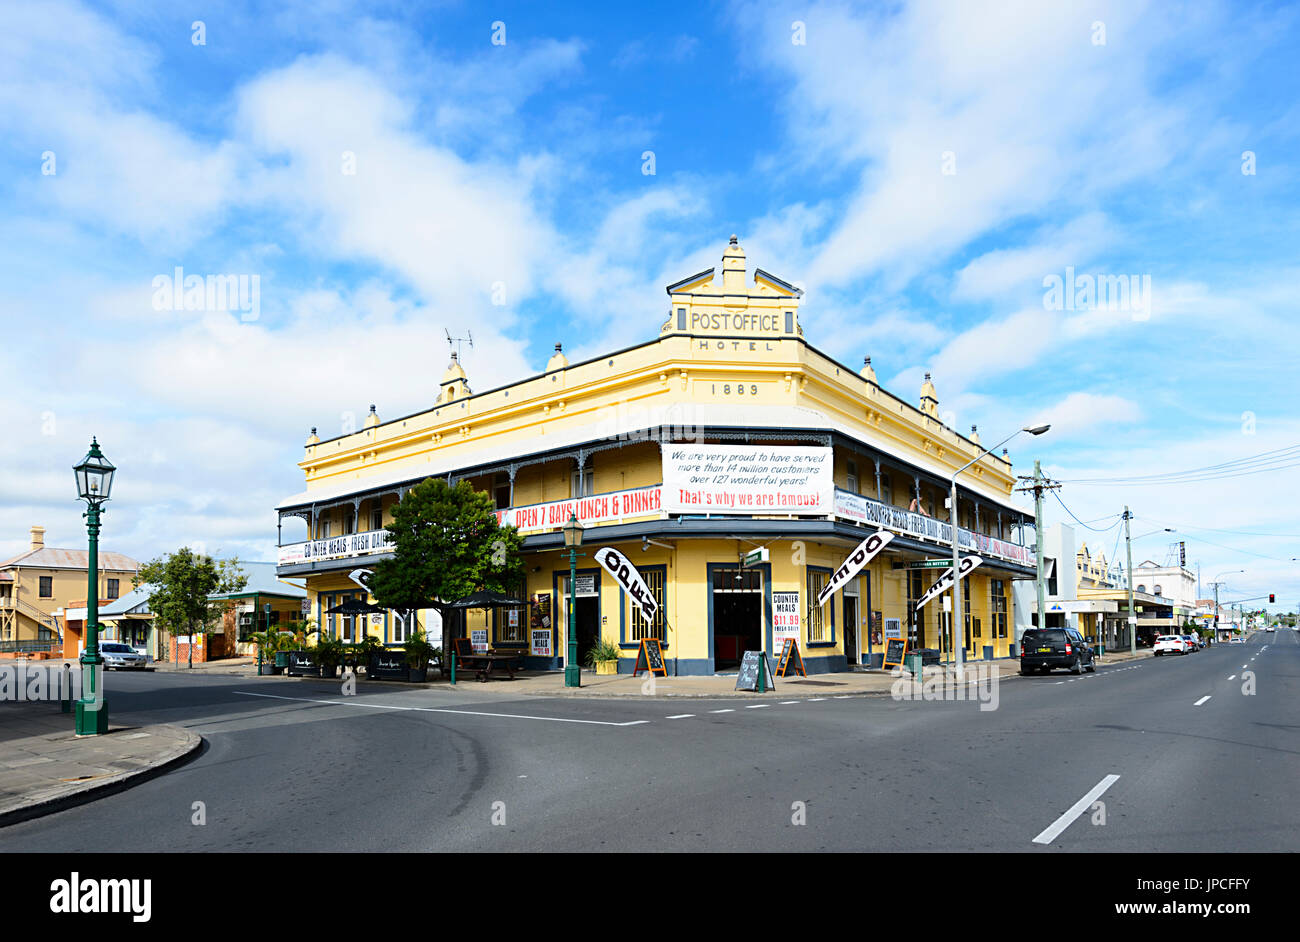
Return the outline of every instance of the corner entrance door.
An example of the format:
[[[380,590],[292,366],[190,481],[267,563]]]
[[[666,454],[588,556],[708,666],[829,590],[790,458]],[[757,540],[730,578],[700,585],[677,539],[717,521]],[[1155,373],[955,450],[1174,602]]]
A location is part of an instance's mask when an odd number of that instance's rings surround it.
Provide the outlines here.
[[[854,596],[843,595],[843,622],[844,647],[847,663],[852,665],[857,663],[858,655],[858,598]]]
[[[712,628],[714,643],[712,652],[715,671],[726,670],[739,666],[745,650],[762,650],[763,606],[764,593],[762,572],[756,569],[727,568],[714,570],[712,576]]]

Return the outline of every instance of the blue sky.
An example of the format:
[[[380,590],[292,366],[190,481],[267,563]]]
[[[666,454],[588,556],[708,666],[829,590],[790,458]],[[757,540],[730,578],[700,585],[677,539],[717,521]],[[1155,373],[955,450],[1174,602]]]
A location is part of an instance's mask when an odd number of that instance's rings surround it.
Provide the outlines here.
[[[388,418],[429,404],[448,358],[444,330],[476,337],[464,360],[474,387],[485,389],[539,371],[557,340],[577,358],[652,338],[665,312],[664,285],[713,264],[735,231],[751,262],[806,288],[802,321],[809,340],[850,365],[869,354],[886,388],[912,401],[929,370],[948,421],[991,442],[1030,420],[1052,421],[1053,432],[1011,451],[1024,474],[1035,457],[1066,482],[1201,467],[1300,444],[1295,373],[1300,127],[1299,10],[1281,3],[991,3],[582,5],[338,3],[292,4],[58,3],[7,4],[0,13],[0,302],[0,380],[11,419],[0,483],[0,556],[23,550],[29,525],[44,523],[55,546],[84,539],[68,469],[96,433],[121,472],[106,531],[109,546],[144,559],[186,543],[251,559],[272,559],[275,502],[303,486],[295,464],[310,426],[327,438],[362,420],[371,402]],[[1234,568],[1227,593],[1300,602],[1296,468],[1176,486],[1117,487],[1067,482],[1060,496],[1079,517],[1107,529],[1127,501],[1138,533],[1175,525],[1206,580]],[[258,274],[258,314],[155,309],[153,279],[181,265],[187,273]],[[1079,275],[1150,277],[1150,303],[1142,310],[1048,310],[1043,279]],[[1137,543],[1135,557],[1165,558],[1164,533]],[[1116,529],[1084,536],[1111,553]]]

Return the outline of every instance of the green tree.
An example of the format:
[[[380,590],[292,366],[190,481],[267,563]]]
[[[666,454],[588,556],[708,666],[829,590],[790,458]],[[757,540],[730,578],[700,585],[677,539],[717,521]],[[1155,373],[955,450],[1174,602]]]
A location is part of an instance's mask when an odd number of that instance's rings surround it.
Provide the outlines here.
[[[514,527],[499,525],[492,500],[463,480],[451,487],[442,478],[430,478],[411,488],[393,510],[393,521],[385,528],[391,536],[395,553],[375,566],[368,590],[383,607],[400,610],[433,608],[441,614],[445,628],[452,628],[452,603],[479,590],[511,593],[523,584],[522,538]]]
[[[245,587],[247,579],[236,559],[218,561],[209,556],[193,552],[186,546],[172,553],[154,559],[142,566],[135,578],[134,586],[147,585],[151,591],[148,601],[155,623],[174,638],[179,635],[207,634],[213,623],[224,611],[228,601],[209,599],[212,594],[237,592]],[[189,667],[192,668],[192,643],[189,647]]]

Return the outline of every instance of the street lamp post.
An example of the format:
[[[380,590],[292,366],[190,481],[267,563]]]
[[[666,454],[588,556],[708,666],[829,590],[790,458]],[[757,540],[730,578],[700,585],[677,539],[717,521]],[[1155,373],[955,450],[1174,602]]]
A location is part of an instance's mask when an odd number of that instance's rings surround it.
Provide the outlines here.
[[[565,660],[565,687],[581,687],[577,642],[575,631],[576,611],[576,559],[579,554],[577,550],[582,544],[584,526],[577,518],[575,513],[571,512],[571,516],[563,527],[564,545],[569,554],[570,570],[568,588],[568,620],[567,654]]]
[[[1047,431],[1051,425],[1041,425],[1034,427],[1026,427],[1016,431],[1001,442],[983,451],[952,474],[950,481],[950,515],[952,546],[953,600],[953,610],[951,614],[955,675],[959,683],[964,677],[964,620],[962,590],[960,578],[960,558],[957,477],[968,468],[1009,441],[1022,431],[1037,436]]]
[[[98,539],[100,527],[100,508],[110,497],[115,468],[101,453],[96,439],[92,439],[90,451],[74,469],[79,498],[86,501],[88,509],[86,513],[89,543],[87,608],[84,647],[79,659],[82,669],[83,685],[82,696],[77,702],[75,712],[75,731],[77,735],[100,735],[108,732],[108,712],[98,668],[103,663],[98,651]]]

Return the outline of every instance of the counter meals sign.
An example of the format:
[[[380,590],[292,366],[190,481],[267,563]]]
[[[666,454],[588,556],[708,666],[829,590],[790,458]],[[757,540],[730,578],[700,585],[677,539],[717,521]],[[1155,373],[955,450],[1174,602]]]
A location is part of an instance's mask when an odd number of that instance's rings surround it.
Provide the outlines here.
[[[832,448],[808,447],[697,445],[665,445],[662,449],[664,510],[670,513],[767,514],[826,515],[833,513],[834,494]]]

